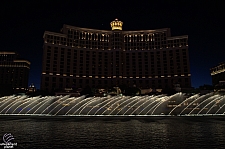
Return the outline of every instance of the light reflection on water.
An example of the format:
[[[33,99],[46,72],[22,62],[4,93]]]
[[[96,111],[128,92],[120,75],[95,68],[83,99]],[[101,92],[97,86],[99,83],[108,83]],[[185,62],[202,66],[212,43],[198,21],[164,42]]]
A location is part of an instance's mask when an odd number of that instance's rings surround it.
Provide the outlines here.
[[[177,118],[153,118],[147,119],[145,118],[137,120],[107,119],[108,120],[100,119],[79,120],[61,119],[28,119],[0,120],[0,136],[2,136],[6,133],[11,133],[15,138],[14,142],[18,143],[18,148],[24,148],[28,149],[37,148],[37,149],[44,148],[56,148],[54,149],[63,148],[105,148],[109,149],[122,148],[172,148],[225,148],[225,118],[214,119],[209,117],[205,118],[183,118],[179,117]],[[3,142],[0,138],[1,143]]]

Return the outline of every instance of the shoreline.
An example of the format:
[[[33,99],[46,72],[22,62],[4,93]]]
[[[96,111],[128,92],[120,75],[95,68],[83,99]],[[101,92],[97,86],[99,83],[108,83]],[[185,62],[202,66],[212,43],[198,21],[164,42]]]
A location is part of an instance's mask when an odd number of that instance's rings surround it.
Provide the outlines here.
[[[77,119],[106,119],[104,120],[111,119],[125,120],[128,119],[150,119],[148,120],[155,119],[164,119],[183,118],[187,119],[191,118],[191,119],[195,118],[199,119],[204,118],[210,119],[211,118],[220,118],[225,119],[225,115],[204,115],[200,116],[194,115],[187,116],[183,115],[179,116],[175,115],[174,116],[166,115],[156,115],[150,116],[152,115],[145,116],[141,115],[137,116],[133,115],[132,116],[124,115],[126,116],[120,115],[111,115],[113,116],[105,115],[77,115],[69,116],[71,115],[66,116],[62,115],[55,115],[57,116],[51,115],[15,115],[17,114],[12,115],[8,114],[10,115],[0,115],[0,120],[7,119],[72,119],[70,120]]]

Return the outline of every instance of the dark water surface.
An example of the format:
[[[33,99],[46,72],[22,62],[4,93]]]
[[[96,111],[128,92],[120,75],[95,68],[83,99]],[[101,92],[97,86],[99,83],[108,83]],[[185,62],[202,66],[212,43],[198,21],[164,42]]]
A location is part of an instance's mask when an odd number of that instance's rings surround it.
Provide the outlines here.
[[[218,118],[202,117],[183,117],[171,118],[151,118],[129,119],[87,119],[14,119],[10,119],[0,118],[0,143],[3,143],[2,136],[6,133],[10,133],[14,136],[14,140],[17,144],[17,148],[34,149],[32,148],[41,149],[49,148],[56,149],[65,149],[69,148],[73,149],[86,148],[102,148],[109,149],[124,148],[131,149],[154,148],[178,148],[176,149],[184,148],[188,149],[199,148],[225,148],[225,117]],[[4,148],[1,145],[0,148]]]

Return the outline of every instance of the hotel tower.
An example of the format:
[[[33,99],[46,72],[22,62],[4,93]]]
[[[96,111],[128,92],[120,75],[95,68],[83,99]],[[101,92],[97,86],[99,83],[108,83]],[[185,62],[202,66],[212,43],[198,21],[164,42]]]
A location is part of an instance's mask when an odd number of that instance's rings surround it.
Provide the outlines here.
[[[21,60],[18,53],[14,52],[0,51],[0,96],[2,95],[16,93],[23,93],[27,92],[28,88],[28,83],[30,67],[30,62],[26,60],[22,59]]]
[[[99,87],[103,88],[108,87],[113,87],[122,85],[131,86],[136,86],[142,89],[151,88],[158,89],[173,88],[174,84],[180,84],[181,88],[186,88],[191,87],[190,70],[188,50],[188,36],[186,35],[171,37],[170,29],[168,28],[150,30],[128,31],[123,31],[122,28],[123,22],[116,19],[110,23],[112,30],[102,30],[76,27],[68,25],[64,25],[60,33],[45,31],[43,37],[44,41],[43,50],[43,59],[41,83],[41,89],[51,91],[58,89],[71,88],[83,88],[87,86],[94,87]]]

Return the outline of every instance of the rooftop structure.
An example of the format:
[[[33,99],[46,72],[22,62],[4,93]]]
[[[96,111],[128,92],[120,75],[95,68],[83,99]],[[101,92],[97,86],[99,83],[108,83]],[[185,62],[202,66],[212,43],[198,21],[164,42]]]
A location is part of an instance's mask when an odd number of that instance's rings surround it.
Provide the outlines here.
[[[210,69],[211,74],[212,78],[212,83],[214,86],[220,84],[220,82],[224,82],[225,80],[225,62],[223,62],[214,67]]]

